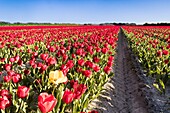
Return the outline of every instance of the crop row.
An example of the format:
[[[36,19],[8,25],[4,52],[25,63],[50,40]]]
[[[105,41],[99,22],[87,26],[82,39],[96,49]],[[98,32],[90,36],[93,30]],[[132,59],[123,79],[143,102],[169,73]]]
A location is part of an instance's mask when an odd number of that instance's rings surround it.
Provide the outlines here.
[[[153,84],[161,93],[165,93],[165,89],[170,79],[170,36],[170,27],[157,27],[153,26],[145,27],[143,26],[131,27],[123,26],[124,32],[127,37],[129,44],[132,49],[133,53],[137,56],[139,61],[142,65],[148,76],[151,76],[155,78],[156,79],[154,84]]]
[[[87,107],[90,102],[99,95],[103,85],[107,82],[108,78],[113,75],[112,69],[115,52],[115,49],[117,41],[117,35],[120,27],[114,26],[82,26],[72,27],[68,27],[64,27],[50,28],[45,27],[40,29],[36,28],[23,29],[15,28],[11,28],[14,30],[1,30],[0,33],[0,99],[0,108],[2,113],[16,112],[17,113],[36,113],[43,112],[41,113],[51,112],[58,113],[71,112],[76,113],[83,112],[81,113],[87,112],[89,113],[97,111],[87,111]]]

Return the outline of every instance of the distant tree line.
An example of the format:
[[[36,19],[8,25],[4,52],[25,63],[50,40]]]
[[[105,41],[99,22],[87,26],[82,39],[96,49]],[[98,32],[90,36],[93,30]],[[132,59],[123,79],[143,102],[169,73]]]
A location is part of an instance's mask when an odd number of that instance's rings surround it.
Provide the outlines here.
[[[142,24],[145,26],[170,26],[170,23],[144,23],[146,24]]]
[[[80,24],[68,23],[44,23],[32,22],[24,23],[18,22],[12,23],[8,22],[0,21],[0,26],[9,25],[78,25]]]
[[[98,25],[129,25],[133,26],[137,24],[135,23],[102,23]]]
[[[139,25],[135,23],[102,23],[98,25],[121,25],[119,26],[125,25],[132,26]],[[145,24],[140,24],[143,26],[170,26],[170,23],[143,23]]]

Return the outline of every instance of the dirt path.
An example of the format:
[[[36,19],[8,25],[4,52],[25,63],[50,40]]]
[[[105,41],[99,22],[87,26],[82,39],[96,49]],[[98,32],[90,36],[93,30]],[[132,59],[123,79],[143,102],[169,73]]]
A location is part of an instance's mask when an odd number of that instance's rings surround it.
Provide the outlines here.
[[[110,79],[105,85],[104,87],[105,89],[101,94],[98,99],[95,99],[90,105],[91,108],[95,109],[100,113],[148,113],[147,102],[146,102],[144,97],[142,94],[141,88],[143,87],[143,84],[138,77],[134,68],[131,59],[129,51],[128,53],[128,48],[124,35],[122,31],[120,31],[119,34],[119,39],[118,43],[117,54],[115,62],[114,70],[115,76]]]

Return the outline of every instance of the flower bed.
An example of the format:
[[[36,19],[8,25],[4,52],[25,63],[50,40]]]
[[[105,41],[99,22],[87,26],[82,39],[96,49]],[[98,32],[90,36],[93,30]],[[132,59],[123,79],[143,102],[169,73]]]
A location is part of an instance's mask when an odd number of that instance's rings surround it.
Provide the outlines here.
[[[33,29],[9,30],[0,31],[0,81],[1,85],[0,96],[0,108],[2,113],[11,112],[36,113],[43,112],[41,113],[52,112],[57,113],[71,112],[76,113],[81,112],[85,112],[92,113],[86,110],[87,106],[93,99],[97,97],[102,89],[102,87],[107,81],[109,77],[113,75],[112,70],[113,63],[119,27],[115,26],[78,26],[76,27],[65,27]]]
[[[170,80],[170,64],[169,60],[170,42],[170,27],[163,27],[159,26],[157,27],[153,26],[145,27],[144,26],[130,27],[124,26],[123,28],[126,35],[128,39],[129,45],[132,49],[134,53],[138,58],[139,62],[140,62],[147,73],[148,76],[151,76],[155,78],[156,79],[154,84],[153,84],[161,93],[165,93],[166,85],[167,85],[169,80]]]

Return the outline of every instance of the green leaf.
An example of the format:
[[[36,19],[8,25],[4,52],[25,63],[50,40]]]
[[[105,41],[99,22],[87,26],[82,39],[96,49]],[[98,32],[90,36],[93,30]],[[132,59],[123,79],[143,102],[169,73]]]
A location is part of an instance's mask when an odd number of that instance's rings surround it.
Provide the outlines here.
[[[154,83],[153,86],[161,93],[162,93],[161,89],[160,89],[158,84]]]
[[[165,89],[165,86],[162,80],[160,79],[159,78],[159,82],[163,89]]]

